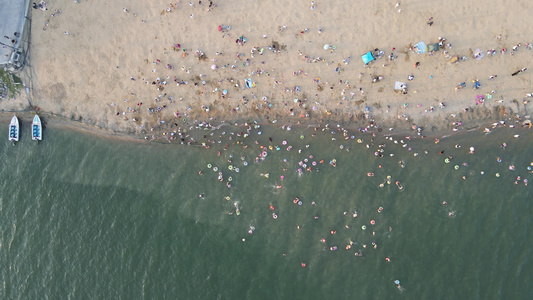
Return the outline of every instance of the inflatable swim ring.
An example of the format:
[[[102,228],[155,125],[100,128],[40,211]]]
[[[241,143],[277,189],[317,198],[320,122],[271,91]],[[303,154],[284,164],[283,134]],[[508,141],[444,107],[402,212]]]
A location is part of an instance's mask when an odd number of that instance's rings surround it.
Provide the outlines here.
[[[207,166],[210,170],[212,167],[212,165],[211,164],[207,164]]]
[[[213,167],[213,171],[216,171],[214,172],[218,171],[218,167],[214,166],[216,167]]]

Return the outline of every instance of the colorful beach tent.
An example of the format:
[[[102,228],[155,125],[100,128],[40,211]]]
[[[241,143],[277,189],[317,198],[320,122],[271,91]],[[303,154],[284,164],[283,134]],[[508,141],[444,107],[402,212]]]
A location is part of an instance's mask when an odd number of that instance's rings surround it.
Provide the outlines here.
[[[421,41],[415,45],[416,50],[417,48],[416,52],[420,54],[421,53],[426,53],[427,49],[427,48],[426,44],[422,41]]]
[[[374,56],[373,56],[371,51],[370,51],[365,54],[361,56],[362,59],[365,64],[365,65],[372,61],[373,60],[375,60]]]

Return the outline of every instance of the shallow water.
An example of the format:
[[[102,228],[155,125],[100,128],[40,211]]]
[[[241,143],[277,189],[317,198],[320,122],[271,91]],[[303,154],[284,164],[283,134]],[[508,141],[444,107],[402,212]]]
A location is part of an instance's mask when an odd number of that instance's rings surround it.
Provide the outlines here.
[[[7,132],[0,132],[0,152],[2,156],[0,209],[2,222],[0,242],[0,297],[4,299],[114,299],[345,299],[352,297],[367,299],[525,299],[531,297],[532,269],[531,186],[524,185],[524,179],[533,180],[533,174],[526,169],[533,160],[531,131],[504,128],[487,135],[476,131],[467,132],[443,139],[436,145],[433,140],[403,140],[408,146],[377,136],[371,146],[370,135],[355,134],[355,138],[346,140],[341,133],[294,129],[289,132],[271,128],[254,129],[247,138],[228,134],[232,129],[227,126],[208,138],[222,143],[210,144],[210,148],[115,141],[63,129],[46,128],[44,140],[37,145],[22,131],[22,140],[14,147],[7,142]],[[267,150],[266,158],[253,162],[262,151],[260,145],[269,146],[268,136],[280,150]],[[298,169],[305,158],[318,165],[299,174]],[[218,172],[206,168],[208,164],[221,170],[224,182],[218,182]],[[386,144],[382,159],[374,154],[380,144]],[[302,202],[301,206],[292,202],[296,196]],[[475,146],[475,154],[467,153],[470,146]],[[401,280],[401,289],[395,285],[394,280]],[[448,164],[443,161],[448,156],[454,157]],[[231,175],[231,189],[225,185]],[[335,158],[336,168],[329,164]]]

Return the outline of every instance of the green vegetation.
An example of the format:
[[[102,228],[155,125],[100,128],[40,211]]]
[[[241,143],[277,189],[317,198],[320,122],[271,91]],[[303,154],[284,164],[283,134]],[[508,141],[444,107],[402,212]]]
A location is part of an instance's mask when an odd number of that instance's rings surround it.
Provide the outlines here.
[[[0,98],[13,98],[17,95],[21,88],[22,84],[22,80],[17,76],[3,69],[0,69]]]

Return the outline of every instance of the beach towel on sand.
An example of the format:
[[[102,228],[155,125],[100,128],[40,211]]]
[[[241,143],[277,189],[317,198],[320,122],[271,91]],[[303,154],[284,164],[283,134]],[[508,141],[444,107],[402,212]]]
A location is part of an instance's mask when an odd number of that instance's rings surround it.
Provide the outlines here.
[[[422,41],[421,41],[415,45],[416,50],[417,48],[416,52],[420,54],[422,53],[426,53],[427,49],[427,45]]]
[[[366,66],[366,64],[367,64],[373,60],[375,60],[375,59],[372,54],[371,51],[370,51],[365,54],[361,56],[362,59]]]

